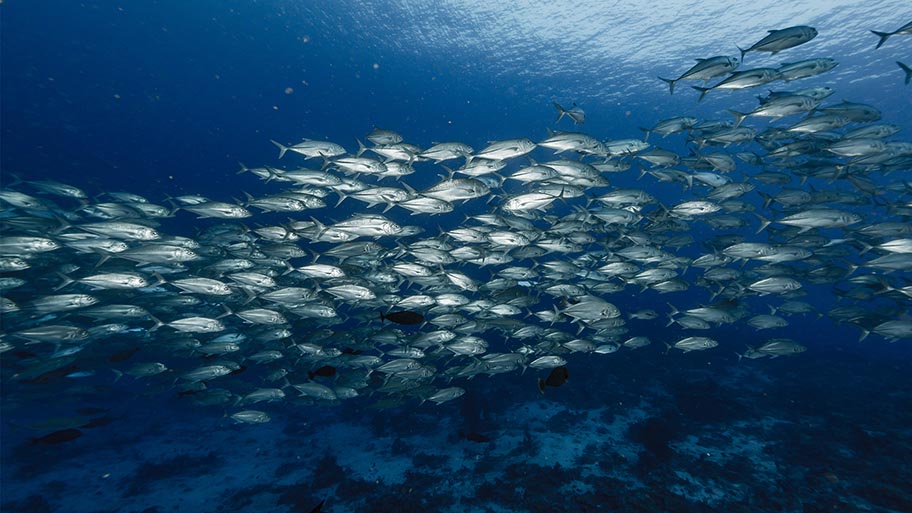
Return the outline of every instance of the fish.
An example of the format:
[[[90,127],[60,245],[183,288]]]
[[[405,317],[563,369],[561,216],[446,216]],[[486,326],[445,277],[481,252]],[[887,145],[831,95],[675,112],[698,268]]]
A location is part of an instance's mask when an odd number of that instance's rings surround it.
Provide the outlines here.
[[[698,101],[702,101],[708,92],[718,89],[730,89],[734,90],[760,86],[781,79],[782,75],[779,70],[771,68],[756,68],[752,69],[744,70],[734,72],[720,82],[710,87],[690,86],[701,93]]]
[[[292,402],[332,404],[351,398],[373,403],[415,401],[434,409],[464,396],[467,380],[545,369],[538,390],[564,384],[568,359],[652,358],[644,332],[666,323],[668,349],[716,351],[733,343],[716,333],[729,328],[750,334],[774,328],[797,339],[768,339],[738,355],[749,360],[797,354],[816,347],[789,330],[805,315],[858,326],[864,336],[891,341],[912,338],[908,322],[899,316],[911,294],[907,274],[912,268],[909,187],[897,172],[909,168],[912,146],[873,104],[827,101],[837,87],[814,87],[763,93],[754,106],[699,118],[687,110],[655,113],[641,140],[622,130],[502,134],[479,152],[463,142],[406,141],[398,131],[374,128],[354,152],[316,136],[291,146],[273,142],[282,158],[228,172],[240,201],[189,192],[160,199],[119,190],[87,195],[82,184],[40,180],[15,180],[0,187],[0,259],[5,380],[38,386],[74,378],[136,380],[148,391],[174,386],[196,405],[262,405],[263,411],[228,412],[236,423],[264,423]],[[812,76],[834,66],[836,60],[823,57],[751,70],[738,69],[744,55],[707,58],[667,83],[720,78],[719,83],[699,90],[739,89]],[[746,50],[774,53],[811,39],[779,34]],[[832,309],[804,290],[831,289],[855,304]],[[669,297],[670,312],[660,320],[650,296]],[[571,108],[557,115],[582,123]],[[490,441],[478,432],[464,436]]]
[[[311,509],[309,513],[322,513],[323,511],[323,507],[325,503],[325,499],[318,504],[313,508]]]
[[[403,137],[398,133],[392,130],[383,129],[375,127],[367,134],[366,139],[372,143],[378,145],[384,145],[397,144],[403,141]]]
[[[871,32],[879,37],[879,40],[875,48],[875,49],[879,49],[891,36],[901,34],[912,34],[912,22],[910,22],[905,24],[897,29],[891,32],[882,32],[871,30]]]
[[[275,140],[271,140],[272,144],[276,146],[279,150],[279,158],[283,158],[288,150],[302,155],[307,159],[316,158],[316,157],[329,158],[344,154],[345,152],[344,148],[339,145],[334,143],[305,139],[301,142],[290,146],[285,146]]]
[[[559,123],[562,118],[566,116],[572,120],[575,125],[584,123],[586,119],[586,113],[574,102],[569,109],[565,109],[556,102],[552,102],[552,104],[558,112],[558,116],[555,123]]]
[[[716,56],[704,59],[698,58],[696,64],[675,79],[668,79],[659,77],[659,79],[669,84],[669,93],[673,94],[675,85],[678,81],[685,80],[699,80],[706,81],[716,77],[728,74],[735,71],[743,58],[743,54],[741,59],[731,56]]]
[[[256,410],[245,410],[234,413],[229,417],[240,424],[259,424],[269,422],[271,419],[267,413]]]
[[[408,325],[416,325],[424,322],[424,316],[416,312],[410,311],[398,311],[394,312],[390,312],[385,314],[381,312],[380,314],[381,322],[389,320],[397,324]]]
[[[687,337],[678,341],[673,345],[665,343],[669,349],[674,348],[679,349],[686,353],[689,352],[710,349],[718,346],[718,342],[708,337]]]
[[[465,390],[460,387],[449,387],[438,390],[426,399],[433,402],[438,405],[458,398],[465,394]]]
[[[804,44],[812,40],[818,35],[818,31],[812,27],[800,25],[790,27],[783,29],[770,30],[768,35],[758,41],[746,49],[739,48],[742,62],[747,52],[756,51],[769,52],[774,55],[783,50]]]
[[[782,63],[778,69],[781,79],[787,82],[798,79],[818,75],[826,72],[836,67],[838,63],[835,59],[829,58],[816,58],[799,61],[792,63]]]
[[[59,430],[31,440],[31,445],[55,445],[72,441],[81,437],[83,433],[79,429],[73,428],[69,428],[67,429]]]
[[[546,386],[556,387],[560,386],[566,382],[569,375],[566,366],[560,366],[552,369],[547,378],[543,380],[541,379],[538,380],[538,386],[540,393],[544,394]]]
[[[470,441],[478,443],[486,443],[491,441],[490,437],[480,433],[474,432],[467,433],[460,433],[461,436]]]

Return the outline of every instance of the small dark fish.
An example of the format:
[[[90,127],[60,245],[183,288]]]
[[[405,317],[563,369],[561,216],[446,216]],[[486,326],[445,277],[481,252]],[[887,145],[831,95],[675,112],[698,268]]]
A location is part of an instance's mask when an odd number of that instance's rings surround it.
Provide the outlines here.
[[[478,443],[486,443],[491,441],[491,438],[482,434],[474,432],[468,433],[463,435],[467,440],[472,441]]]
[[[58,369],[46,372],[38,376],[31,380],[26,380],[27,382],[34,383],[49,383],[64,377],[69,374],[80,371],[78,367],[74,365],[68,365],[68,366]]]
[[[47,435],[32,440],[32,444],[38,444],[53,445],[71,441],[78,438],[83,434],[80,430],[72,428],[53,432]]]
[[[325,365],[313,371],[308,371],[308,375],[311,380],[316,376],[325,377],[333,377],[336,373],[336,368],[329,365]]]
[[[116,352],[109,357],[108,360],[109,363],[118,363],[123,362],[131,358],[135,353],[139,351],[140,347],[133,347]]]
[[[411,325],[421,324],[424,320],[424,316],[418,313],[410,311],[401,311],[397,312],[393,312],[386,314],[380,313],[381,323],[386,319],[398,324]]]
[[[103,416],[99,417],[90,419],[90,421],[84,425],[79,427],[86,429],[101,427],[105,426],[109,424],[115,420],[115,418],[110,416]]]
[[[539,379],[538,384],[540,392],[543,394],[546,386],[558,387],[566,382],[568,378],[568,371],[566,366],[554,367],[546,380]]]
[[[106,410],[102,408],[92,407],[82,407],[76,409],[76,412],[81,415],[89,415],[102,414],[106,412]]]

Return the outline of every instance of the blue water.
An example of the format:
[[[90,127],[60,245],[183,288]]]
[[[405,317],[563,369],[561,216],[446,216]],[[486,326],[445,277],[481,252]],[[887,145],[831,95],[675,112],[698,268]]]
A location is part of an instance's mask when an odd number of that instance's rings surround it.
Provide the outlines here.
[[[537,369],[451,381],[467,394],[442,405],[376,392],[333,404],[292,400],[252,406],[268,412],[273,421],[258,425],[234,424],[232,406],[202,406],[179,394],[173,376],[114,380],[112,354],[133,344],[119,340],[78,355],[76,368],[91,375],[24,382],[9,379],[22,368],[13,353],[2,353],[1,511],[130,512],[309,511],[325,499],[324,511],[653,511],[912,512],[912,398],[908,338],[893,342],[875,333],[858,342],[863,330],[824,314],[835,307],[850,305],[908,320],[909,298],[848,294],[865,288],[844,280],[821,283],[806,282],[802,298],[824,315],[788,315],[789,327],[757,332],[743,321],[710,329],[720,348],[684,354],[664,346],[692,333],[666,325],[669,302],[681,310],[711,303],[710,287],[664,295],[632,285],[610,299],[624,313],[654,308],[656,321],[629,320],[630,335],[649,336],[650,347],[606,355],[567,353],[570,381],[541,395],[535,383],[548,373]],[[305,138],[334,141],[353,153],[374,126],[393,130],[423,149],[441,141],[461,141],[479,150],[493,140],[526,137],[539,142],[552,130],[580,130],[601,140],[644,137],[640,128],[676,116],[731,120],[725,109],[749,111],[766,91],[828,86],[837,90],[825,106],[845,100],[873,105],[903,130],[889,141],[908,141],[912,128],[912,92],[895,60],[912,64],[912,37],[898,33],[878,49],[871,30],[892,31],[912,20],[912,10],[902,1],[820,2],[785,7],[775,2],[676,2],[604,6],[568,1],[500,8],[480,1],[373,1],[25,2],[10,0],[0,4],[0,184],[51,179],[80,187],[93,199],[108,191],[131,191],[163,205],[168,197],[197,193],[223,202],[275,193],[278,187],[236,172],[240,164],[294,167],[305,162],[290,155],[279,161],[270,138],[289,144]],[[819,57],[835,57],[840,65],[823,75],[736,92],[713,91],[699,104],[693,82],[679,81],[673,96],[657,77],[677,77],[701,57],[736,54],[772,30],[800,24],[817,27],[818,38],[774,56],[750,52],[741,69]],[[477,198],[444,217],[412,216],[397,208],[387,214],[402,224],[418,224],[430,237],[490,208]],[[629,171],[607,175],[613,187],[644,188],[669,207],[696,193],[640,175],[637,164]],[[790,337],[808,348],[800,355],[750,360],[735,355],[772,337]],[[702,241],[732,231],[754,241],[756,224],[740,230],[715,230],[695,221],[689,234],[697,241],[677,253],[694,258],[709,251]],[[183,212],[161,222],[161,232],[192,236],[213,223]],[[875,203],[839,207],[866,215],[864,223],[910,220]],[[438,182],[442,168],[419,162],[405,182],[419,190]],[[556,125],[552,101],[584,107],[588,120],[575,128],[566,118]],[[327,328],[343,335],[377,327],[372,311]],[[57,429],[84,425],[80,438],[57,444],[34,442]],[[350,200],[314,216],[338,220],[369,209]],[[848,182],[813,178],[796,188],[856,192]],[[866,176],[881,187],[910,181],[906,168]],[[691,149],[680,134],[648,141],[686,157]],[[782,301],[750,295],[741,302],[754,316]],[[27,273],[34,296],[50,293],[57,281]],[[903,287],[910,284],[910,273],[863,270]],[[909,187],[882,193],[895,208],[910,203]],[[786,127],[798,117],[775,121],[748,117],[746,127]],[[174,355],[173,366],[183,371],[202,364],[197,356]],[[270,214],[250,219],[251,225],[283,222],[289,215]],[[459,268],[480,282],[490,277],[486,268]],[[829,263],[871,259],[854,251]],[[716,151],[765,151],[755,143]],[[851,236],[839,230],[821,230],[827,238]],[[739,163],[739,172],[752,175],[761,169]],[[759,208],[763,199],[754,192],[744,198]],[[547,161],[552,154],[539,148],[532,156]],[[691,268],[683,278],[693,283],[700,274]],[[293,335],[303,343],[313,328]],[[262,387],[257,375],[242,383]]]

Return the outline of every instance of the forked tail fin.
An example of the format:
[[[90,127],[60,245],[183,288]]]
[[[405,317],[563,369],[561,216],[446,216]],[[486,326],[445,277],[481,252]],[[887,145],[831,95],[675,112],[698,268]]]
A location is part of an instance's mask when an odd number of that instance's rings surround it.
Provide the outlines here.
[[[279,148],[280,152],[279,156],[280,160],[284,155],[288,149],[289,148],[285,146],[278,142],[274,140],[271,140],[272,143]]]
[[[912,80],[912,68],[902,63],[903,62],[896,61],[897,65],[905,72],[905,79],[904,81],[905,85],[909,85]]]
[[[880,48],[887,40],[889,37],[893,35],[893,33],[889,33],[874,31],[872,30],[871,32],[878,36],[880,39],[877,44],[875,48],[876,49]]]
[[[556,123],[558,123],[566,114],[567,116],[567,111],[560,105],[556,102],[552,102],[552,105],[556,108],[558,112],[558,116],[555,122]]]

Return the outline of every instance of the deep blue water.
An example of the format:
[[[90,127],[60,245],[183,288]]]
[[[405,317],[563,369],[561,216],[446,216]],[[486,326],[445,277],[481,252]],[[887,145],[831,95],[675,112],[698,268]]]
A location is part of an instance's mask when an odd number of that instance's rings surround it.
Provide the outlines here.
[[[467,394],[440,405],[371,388],[346,401],[288,400],[250,405],[273,419],[261,425],[236,424],[227,418],[240,407],[198,405],[176,385],[174,373],[140,380],[110,372],[155,357],[182,373],[206,363],[188,350],[164,355],[149,348],[168,328],[149,333],[149,321],[135,323],[140,331],[96,342],[76,354],[72,376],[50,373],[28,381],[13,378],[31,362],[22,352],[54,352],[48,344],[30,345],[11,334],[32,321],[21,311],[2,320],[3,339],[16,349],[2,354],[2,450],[0,506],[4,511],[309,511],[325,498],[325,511],[912,511],[909,335],[895,342],[875,333],[859,341],[863,329],[891,319],[908,319],[909,295],[877,293],[849,276],[874,276],[897,288],[910,285],[909,270],[849,269],[874,257],[856,244],[836,242],[843,255],[823,251],[819,264],[836,266],[847,275],[817,282],[806,266],[802,292],[816,313],[786,316],[790,326],[757,332],[743,320],[697,333],[666,325],[671,305],[681,310],[717,302],[695,267],[681,272],[690,289],[665,295],[634,284],[606,297],[625,314],[651,308],[660,314],[655,321],[628,320],[628,336],[649,336],[651,346],[608,354],[564,352],[571,379],[541,395],[535,383],[548,372],[538,369],[435,381],[435,387],[461,386]],[[888,141],[908,141],[912,128],[912,92],[895,60],[912,64],[912,36],[897,33],[878,49],[871,30],[892,31],[912,20],[912,9],[898,1],[788,6],[702,2],[599,7],[571,1],[500,8],[480,2],[354,2],[232,1],[104,3],[10,1],[0,4],[0,186],[40,194],[15,181],[55,180],[82,188],[99,203],[104,192],[129,191],[163,205],[173,196],[198,193],[222,202],[275,193],[282,187],[236,171],[239,167],[319,165],[290,154],[280,161],[270,138],[288,144],[307,138],[337,142],[353,153],[374,126],[394,130],[423,149],[441,141],[461,141],[480,151],[490,141],[522,137],[541,142],[551,130],[579,130],[602,140],[644,137],[641,128],[675,116],[731,120],[726,108],[749,112],[766,91],[829,86],[837,91],[822,106],[845,100],[873,105],[902,130]],[[677,77],[701,57],[735,55],[772,29],[801,24],[817,27],[816,39],[773,56],[750,51],[740,69],[832,56],[840,65],[823,75],[746,90],[710,92],[701,103],[687,81],[678,82],[673,96],[657,77]],[[862,226],[884,221],[909,222],[909,160],[888,172],[876,167],[864,173],[881,191],[863,205],[826,205],[862,214]],[[292,322],[294,341],[301,344],[325,327],[352,345],[378,326],[376,310],[339,305],[343,323]],[[635,163],[629,171],[606,174],[612,188],[643,188],[668,208],[709,191],[656,180]],[[722,233],[782,244],[781,224],[756,235],[757,219],[747,214],[748,227],[718,231],[699,219],[688,224],[694,241],[673,252],[691,259],[711,251],[705,242]],[[475,198],[443,216],[412,216],[396,207],[386,214],[402,225],[419,225],[428,239],[496,206]],[[297,216],[257,213],[248,227],[299,219],[342,220],[357,212],[381,212],[351,198],[333,210],[337,197],[330,194],[327,208]],[[2,274],[29,280],[7,295],[20,303],[52,293],[58,281],[39,258],[32,271]],[[794,356],[745,360],[736,355],[773,337],[790,337],[808,349]],[[179,212],[158,227],[163,233],[195,237],[218,222]],[[795,178],[788,188],[861,194],[847,179]],[[440,181],[441,167],[420,161],[405,182],[420,191]],[[664,347],[687,335],[710,335],[720,347],[686,354]],[[782,297],[747,294],[733,302],[756,316],[783,302]],[[585,108],[585,124],[557,123],[552,101]],[[742,199],[776,220],[790,212],[764,208],[759,190],[774,195],[781,186],[760,185]],[[682,134],[647,141],[686,157],[694,148]],[[265,385],[257,369],[231,378],[237,394]],[[839,322],[829,311],[850,304],[869,314],[860,322]],[[785,128],[801,118],[792,116],[779,120],[749,117],[744,126]],[[43,443],[41,436],[79,427],[81,437],[61,443]],[[491,278],[491,268],[467,265],[458,268],[481,283]],[[813,231],[830,239],[862,239],[847,228]],[[767,152],[757,142],[711,150]],[[762,169],[740,161],[736,176],[749,177]],[[72,211],[81,205],[73,199],[43,196]],[[504,351],[502,335],[485,334],[493,350]],[[566,216],[572,207],[558,202],[550,213]],[[543,294],[537,311],[561,302]],[[456,363],[433,356],[439,373]],[[531,157],[549,161],[552,152],[538,148]],[[523,310],[520,320],[550,328]],[[92,326],[86,317],[63,317],[64,321]],[[565,322],[554,325],[575,336],[577,327]],[[72,262],[89,270],[93,262],[82,256]],[[331,245],[300,243],[318,253]],[[525,190],[510,181],[504,194]],[[788,164],[763,168],[793,173]],[[508,172],[525,165],[524,157],[511,163]],[[407,335],[431,328],[405,326]],[[4,203],[4,216],[21,215]],[[111,358],[126,349],[126,361]]]

